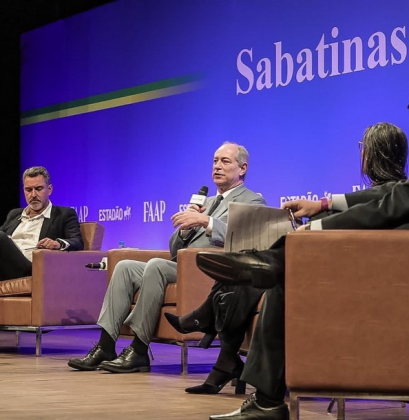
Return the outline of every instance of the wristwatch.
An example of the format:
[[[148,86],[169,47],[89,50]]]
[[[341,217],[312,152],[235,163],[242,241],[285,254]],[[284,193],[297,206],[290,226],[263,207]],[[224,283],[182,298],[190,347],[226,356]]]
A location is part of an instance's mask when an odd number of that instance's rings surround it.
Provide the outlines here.
[[[60,249],[58,250],[64,250],[66,247],[66,243],[60,239],[58,237],[56,240],[60,245]]]

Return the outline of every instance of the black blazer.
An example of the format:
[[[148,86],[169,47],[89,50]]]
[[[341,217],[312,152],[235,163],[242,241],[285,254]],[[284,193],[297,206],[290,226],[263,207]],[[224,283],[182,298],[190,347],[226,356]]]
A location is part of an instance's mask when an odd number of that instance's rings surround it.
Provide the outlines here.
[[[81,234],[77,215],[74,209],[67,207],[56,206],[52,205],[50,218],[45,218],[41,230],[39,240],[47,237],[54,240],[58,238],[67,241],[70,245],[68,251],[83,250],[84,246]],[[9,235],[11,235],[20,223],[22,213],[24,208],[12,209],[7,216],[5,223],[0,228],[0,230]]]
[[[349,208],[345,211],[322,219],[322,225],[323,229],[385,229],[408,228],[409,218],[409,181],[401,181],[399,182],[391,182],[365,190],[353,193],[347,194],[346,198]]]

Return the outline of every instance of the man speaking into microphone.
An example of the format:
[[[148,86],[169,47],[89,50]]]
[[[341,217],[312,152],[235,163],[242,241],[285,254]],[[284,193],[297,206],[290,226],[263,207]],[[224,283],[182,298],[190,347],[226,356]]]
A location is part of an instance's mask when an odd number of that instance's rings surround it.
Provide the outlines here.
[[[104,299],[98,323],[102,328],[100,339],[84,358],[69,359],[68,366],[80,370],[94,370],[98,368],[115,373],[146,372],[150,371],[150,361],[148,355],[148,346],[152,339],[159,318],[167,284],[177,282],[177,262],[154,257],[148,263],[130,260],[121,261],[116,265]],[[195,247],[223,247],[227,225],[228,202],[266,204],[262,197],[244,186],[244,181],[248,168],[248,151],[236,143],[226,142],[214,153],[212,176],[217,189],[217,195],[206,199],[207,189],[203,186],[198,195],[194,195],[187,210],[174,214],[171,219],[176,230],[171,237],[169,245],[173,261],[179,249]],[[135,335],[132,342],[117,358],[115,346],[122,324],[129,325]],[[139,296],[135,306],[129,315],[129,309],[138,290]]]

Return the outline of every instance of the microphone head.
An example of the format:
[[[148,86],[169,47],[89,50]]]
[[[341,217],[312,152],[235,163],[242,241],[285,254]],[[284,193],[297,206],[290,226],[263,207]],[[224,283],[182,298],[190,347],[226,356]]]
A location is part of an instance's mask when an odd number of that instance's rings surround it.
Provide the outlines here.
[[[208,187],[206,186],[202,186],[198,193],[200,195],[207,196],[208,192]]]

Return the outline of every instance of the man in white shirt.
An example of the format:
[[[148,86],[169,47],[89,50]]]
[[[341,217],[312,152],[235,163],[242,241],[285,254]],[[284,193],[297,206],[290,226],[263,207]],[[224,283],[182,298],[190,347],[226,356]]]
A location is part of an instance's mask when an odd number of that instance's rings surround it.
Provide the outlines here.
[[[44,167],[33,167],[26,170],[23,175],[23,185],[27,208],[12,209],[9,213],[5,222],[0,228],[0,281],[15,278],[30,276],[32,268],[32,253],[34,249],[67,250],[83,250],[83,244],[76,212],[72,208],[57,206],[53,206],[49,198],[53,189],[48,172]]]

